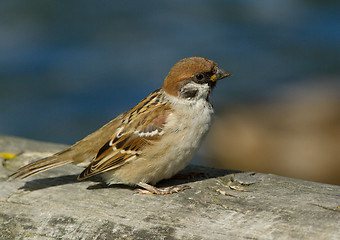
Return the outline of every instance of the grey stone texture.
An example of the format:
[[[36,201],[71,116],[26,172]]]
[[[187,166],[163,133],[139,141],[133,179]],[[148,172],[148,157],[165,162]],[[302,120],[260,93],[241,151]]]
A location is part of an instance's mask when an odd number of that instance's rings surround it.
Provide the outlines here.
[[[178,178],[161,181],[158,187],[182,184],[188,185],[192,188],[172,195],[141,195],[136,193],[133,187],[121,185],[108,186],[101,181],[100,177],[94,177],[85,181],[77,181],[77,174],[81,173],[81,168],[71,165],[66,165],[34,176],[24,180],[7,181],[7,176],[20,166],[48,155],[65,148],[65,145],[47,143],[5,136],[0,136],[0,152],[10,152],[17,153],[18,157],[11,159],[0,158],[0,239],[201,239],[340,239],[340,186],[329,185],[266,174],[223,170],[191,165],[186,168],[182,173],[200,173],[201,177],[185,179]]]

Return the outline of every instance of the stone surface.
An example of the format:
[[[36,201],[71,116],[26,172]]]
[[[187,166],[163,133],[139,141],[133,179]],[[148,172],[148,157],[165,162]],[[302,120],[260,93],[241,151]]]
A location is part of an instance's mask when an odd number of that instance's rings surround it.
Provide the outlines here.
[[[68,165],[48,171],[24,180],[6,181],[6,176],[19,166],[62,149],[64,145],[45,143],[12,137],[0,136],[0,152],[13,152],[20,155],[16,158],[9,160],[1,159],[0,172],[0,239],[340,239],[340,187],[265,174],[232,171],[195,166],[189,166],[184,172],[204,173],[204,177],[188,179],[172,179],[161,182],[159,186],[167,186],[175,184],[186,184],[192,188],[179,193],[165,196],[136,194],[133,188],[125,186],[105,186],[98,177],[79,182],[75,179],[81,169],[72,165]]]

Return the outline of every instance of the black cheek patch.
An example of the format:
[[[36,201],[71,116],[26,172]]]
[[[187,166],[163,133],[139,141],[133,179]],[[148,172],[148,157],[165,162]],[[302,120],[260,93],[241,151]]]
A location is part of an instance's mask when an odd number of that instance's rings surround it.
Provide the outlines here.
[[[181,92],[181,97],[184,98],[193,98],[197,95],[198,91],[197,89],[183,89]]]

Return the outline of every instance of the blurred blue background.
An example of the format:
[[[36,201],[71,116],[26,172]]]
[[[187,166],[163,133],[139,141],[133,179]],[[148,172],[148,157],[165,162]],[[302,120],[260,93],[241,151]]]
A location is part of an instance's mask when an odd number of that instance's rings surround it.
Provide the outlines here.
[[[105,0],[89,1],[1,0],[0,8],[0,133],[40,140],[71,144],[97,129],[120,113],[132,107],[148,94],[160,87],[168,71],[179,59],[192,56],[201,56],[214,60],[223,68],[233,73],[233,77],[220,82],[211,99],[218,112],[229,107],[268,101],[295,86],[302,87],[320,83],[338,92],[340,69],[340,2],[327,0],[255,0],[233,1],[211,0],[179,1],[117,1]]]

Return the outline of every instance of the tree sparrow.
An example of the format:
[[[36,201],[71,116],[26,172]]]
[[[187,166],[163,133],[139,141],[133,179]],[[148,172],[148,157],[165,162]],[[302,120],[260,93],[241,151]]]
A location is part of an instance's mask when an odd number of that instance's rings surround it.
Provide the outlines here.
[[[218,80],[231,75],[230,73],[219,68],[215,62],[201,57],[184,58],[174,65],[165,79],[162,88],[155,91],[131,109],[123,113],[96,131],[66,149],[55,154],[22,167],[9,177],[14,178],[25,178],[43,171],[69,163],[73,163],[86,169],[78,175],[78,181],[100,173],[108,184],[115,184],[119,183],[142,187],[140,193],[168,194],[184,190],[186,187],[174,186],[162,189],[152,186],[161,180],[170,178],[184,168],[192,158],[198,149],[211,124],[213,108],[209,101],[209,97]]]

